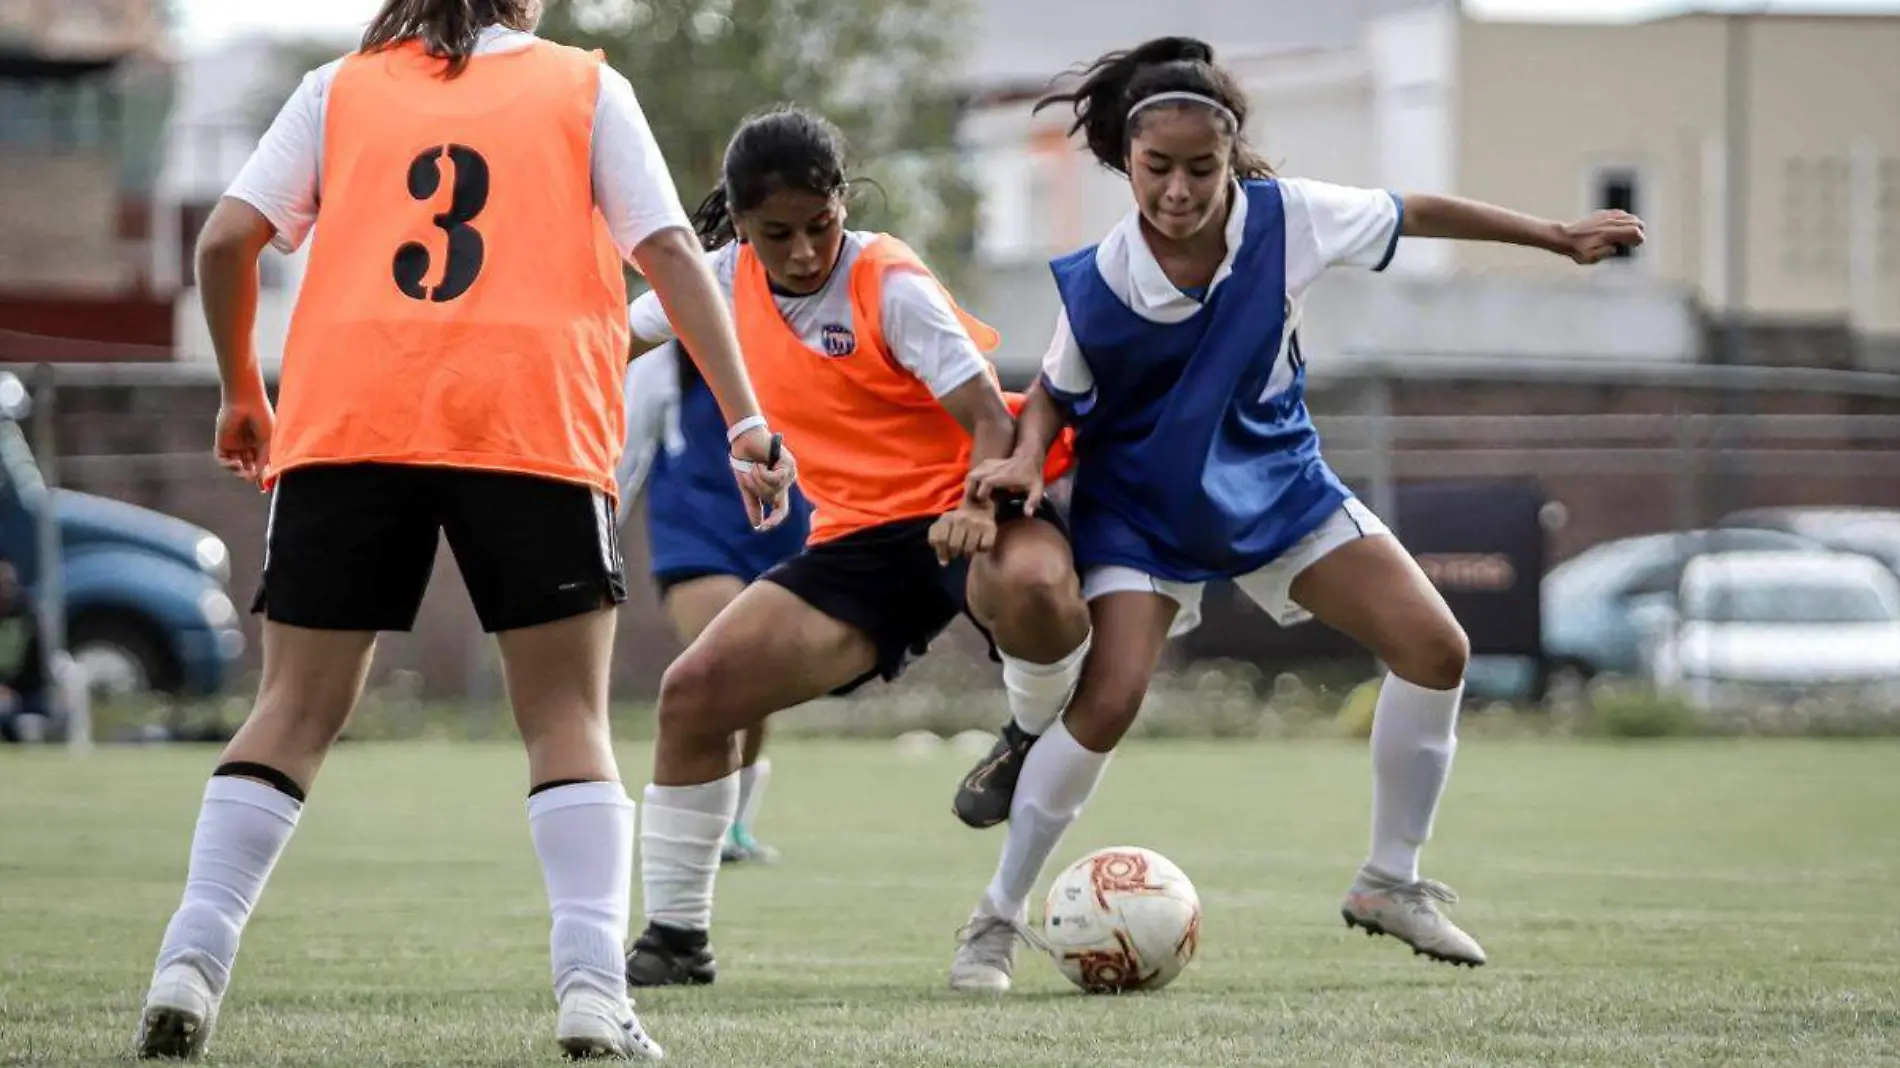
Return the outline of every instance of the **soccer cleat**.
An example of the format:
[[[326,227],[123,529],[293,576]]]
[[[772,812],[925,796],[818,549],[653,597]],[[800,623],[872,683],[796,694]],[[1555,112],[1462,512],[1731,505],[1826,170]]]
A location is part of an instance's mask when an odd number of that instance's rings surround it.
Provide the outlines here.
[[[615,999],[592,989],[574,988],[561,1000],[557,1024],[557,1042],[570,1060],[611,1059],[658,1061],[664,1059],[664,1050],[645,1032],[629,1000]]]
[[[146,998],[135,1043],[137,1059],[197,1059],[204,1053],[215,1025],[220,1000],[200,971],[189,964],[177,963],[164,968],[155,978]]]
[[[959,944],[951,965],[949,982],[952,990],[973,993],[1005,993],[1011,988],[1016,945],[1019,939],[1028,940],[1030,936],[1023,924],[985,914],[978,910],[958,933]]]
[[[982,829],[995,826],[1007,820],[1025,757],[1039,736],[1026,733],[1013,719],[1004,725],[993,748],[960,782],[952,809],[960,821],[973,828]]]
[[[779,858],[778,850],[759,842],[746,828],[735,822],[721,851],[721,865],[748,862],[766,864],[776,863]]]
[[[716,977],[716,962],[704,932],[692,932],[650,923],[634,943],[626,958],[625,973],[629,986],[638,988],[711,984]]]
[[[1439,904],[1456,904],[1458,897],[1449,887],[1432,880],[1400,881],[1368,867],[1361,869],[1342,905],[1341,913],[1349,928],[1362,928],[1370,935],[1386,934],[1413,948],[1415,953],[1438,961],[1476,968],[1488,960],[1480,944],[1443,914]]]

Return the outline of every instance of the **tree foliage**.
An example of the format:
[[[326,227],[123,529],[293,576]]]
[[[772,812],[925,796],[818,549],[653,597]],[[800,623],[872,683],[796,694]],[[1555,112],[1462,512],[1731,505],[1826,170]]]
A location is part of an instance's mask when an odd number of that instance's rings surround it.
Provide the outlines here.
[[[842,128],[852,148],[851,175],[867,178],[853,204],[853,227],[897,232],[922,250],[938,272],[954,279],[967,260],[975,224],[976,195],[955,151],[956,102],[950,77],[969,24],[966,0],[548,0],[539,33],[551,39],[600,51],[632,82],[689,208],[712,187],[732,130],[750,113],[783,102],[796,103],[829,117]]]

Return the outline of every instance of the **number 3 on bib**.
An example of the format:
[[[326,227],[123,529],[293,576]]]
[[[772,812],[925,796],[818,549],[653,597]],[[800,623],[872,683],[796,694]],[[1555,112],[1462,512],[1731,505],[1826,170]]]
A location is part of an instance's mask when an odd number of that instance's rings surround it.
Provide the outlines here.
[[[440,283],[430,288],[423,283],[433,269],[428,247],[415,241],[403,244],[394,254],[393,275],[400,292],[413,299],[440,303],[456,299],[467,291],[478,277],[484,261],[484,239],[470,223],[484,210],[489,192],[489,171],[485,158],[468,146],[451,144],[432,147],[415,156],[407,171],[407,189],[415,200],[426,203],[438,193],[442,178],[442,160],[445,155],[454,169],[450,208],[433,216],[433,222],[447,237],[446,263]]]

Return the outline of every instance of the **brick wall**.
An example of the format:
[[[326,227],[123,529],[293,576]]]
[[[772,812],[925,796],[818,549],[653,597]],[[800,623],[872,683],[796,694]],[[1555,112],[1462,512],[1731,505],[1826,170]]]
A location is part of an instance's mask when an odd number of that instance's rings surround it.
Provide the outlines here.
[[[60,290],[111,293],[129,286],[135,274],[120,254],[118,235],[118,162],[105,152],[72,150],[54,154],[19,151],[0,153],[0,251],[0,292]]]

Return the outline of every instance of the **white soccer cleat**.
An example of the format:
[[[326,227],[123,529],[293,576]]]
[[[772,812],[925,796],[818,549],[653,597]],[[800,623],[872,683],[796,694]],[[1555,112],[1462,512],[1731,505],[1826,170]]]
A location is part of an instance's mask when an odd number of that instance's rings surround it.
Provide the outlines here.
[[[950,988],[959,992],[1000,994],[1011,990],[1016,942],[1025,937],[1023,925],[985,914],[979,911],[971,916],[967,924],[958,932],[959,944],[950,969]]]
[[[658,1061],[664,1058],[663,1048],[647,1034],[628,1000],[617,1000],[591,989],[575,988],[561,1000],[557,1024],[557,1041],[569,1059],[617,1059]]]
[[[202,1055],[209,1042],[217,1017],[219,999],[199,969],[184,963],[176,963],[165,968],[155,977],[146,999],[135,1043],[137,1059],[196,1059]]]
[[[1413,948],[1415,953],[1439,961],[1476,968],[1488,960],[1480,944],[1446,917],[1438,905],[1457,903],[1457,895],[1447,886],[1432,880],[1401,881],[1369,868],[1362,868],[1340,909],[1347,926],[1365,929],[1368,935],[1386,934]]]

